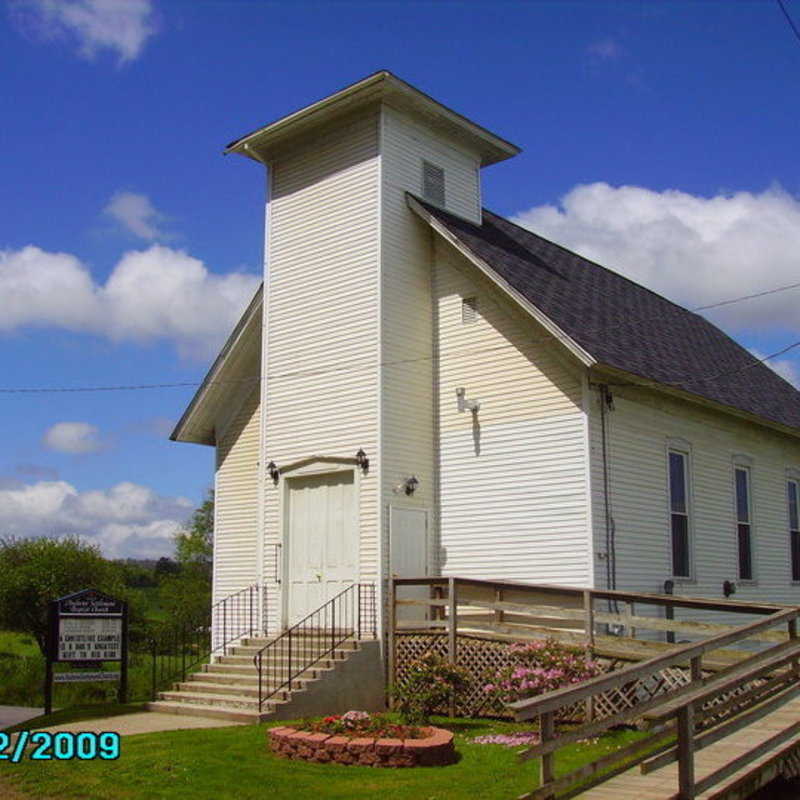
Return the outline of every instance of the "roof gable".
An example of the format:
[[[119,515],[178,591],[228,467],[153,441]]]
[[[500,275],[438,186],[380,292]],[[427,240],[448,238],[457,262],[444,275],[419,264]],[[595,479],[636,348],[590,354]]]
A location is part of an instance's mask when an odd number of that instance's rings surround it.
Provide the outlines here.
[[[605,365],[764,419],[800,431],[800,392],[709,321],[634,282],[484,209],[483,224],[479,226],[414,198],[430,217],[439,222],[458,242],[540,312],[601,366]]]

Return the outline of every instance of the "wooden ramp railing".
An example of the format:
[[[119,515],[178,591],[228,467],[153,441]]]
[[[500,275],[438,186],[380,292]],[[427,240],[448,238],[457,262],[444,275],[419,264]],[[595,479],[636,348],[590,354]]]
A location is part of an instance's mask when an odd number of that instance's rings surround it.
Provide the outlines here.
[[[751,723],[800,694],[798,663],[800,659],[800,641],[796,637],[799,608],[773,612],[762,620],[743,626],[738,630],[713,636],[699,643],[680,646],[674,651],[567,688],[511,704],[516,720],[539,719],[542,741],[522,753],[522,759],[538,757],[540,761],[540,788],[524,796],[531,799],[554,797],[558,791],[580,781],[624,763],[625,768],[638,761],[643,762],[641,771],[646,773],[677,760],[679,768],[679,797],[688,800],[715,785],[764,753],[800,732],[800,721],[775,734],[772,738],[731,759],[725,767],[699,780],[694,779],[694,753]],[[692,680],[687,684],[613,716],[589,722],[560,735],[555,732],[555,720],[561,708],[592,697],[606,690],[654,673],[666,663],[678,659],[688,662]],[[639,719],[649,710],[650,714],[650,735],[630,746],[566,775],[555,778],[554,759],[557,749],[586,737],[598,735],[612,726]],[[787,641],[773,645],[707,677],[702,677],[702,659],[705,654],[780,626],[787,628]],[[715,705],[712,701],[760,678],[768,678],[766,682]],[[723,711],[722,704],[736,707],[737,714],[715,724]]]
[[[694,754],[763,717],[800,694],[800,639],[796,636],[800,608],[765,604],[452,578],[394,579],[390,587],[390,659],[394,658],[396,636],[416,631],[436,631],[447,636],[449,658],[456,661],[459,634],[497,639],[521,640],[553,635],[625,655],[638,662],[563,689],[509,705],[517,720],[539,720],[541,742],[520,753],[521,760],[540,759],[540,786],[523,796],[532,800],[559,796],[570,797],[638,763],[643,774],[678,761],[678,797],[690,800],[800,732],[800,720],[784,728],[701,779],[695,779]],[[555,776],[555,756],[558,749],[621,724],[647,721],[648,736],[565,775]],[[604,716],[594,713],[598,698],[659,677],[665,668],[680,666],[688,677],[682,685],[675,685]],[[578,703],[586,705],[585,723],[558,733],[555,721]],[[696,640],[676,645],[638,639],[646,629],[656,636],[673,631]],[[637,613],[636,609],[680,609],[696,618],[679,620]],[[614,626],[617,636],[599,635],[598,625]],[[608,602],[609,611],[598,610],[599,601]],[[725,621],[698,621],[716,615]]]

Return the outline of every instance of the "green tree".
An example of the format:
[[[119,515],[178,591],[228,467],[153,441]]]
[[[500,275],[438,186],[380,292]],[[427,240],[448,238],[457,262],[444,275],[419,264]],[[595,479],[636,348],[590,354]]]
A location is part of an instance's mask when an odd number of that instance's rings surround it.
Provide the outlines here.
[[[125,587],[119,566],[104,558],[97,547],[74,537],[63,538],[0,539],[0,628],[33,635],[44,655],[46,646],[48,602],[58,598],[87,588],[93,588],[117,597],[125,598]]]
[[[212,581],[214,498],[213,492],[209,491],[201,506],[197,508],[188,522],[175,536],[176,557],[180,570],[174,575],[165,576],[161,584],[160,593],[162,604],[171,619],[187,625],[200,625],[207,622],[210,614]]]
[[[180,530],[175,536],[176,558],[180,565],[185,568],[190,565],[200,565],[210,578],[213,556],[214,514],[214,495],[213,490],[209,490],[201,506],[195,510],[188,525]]]

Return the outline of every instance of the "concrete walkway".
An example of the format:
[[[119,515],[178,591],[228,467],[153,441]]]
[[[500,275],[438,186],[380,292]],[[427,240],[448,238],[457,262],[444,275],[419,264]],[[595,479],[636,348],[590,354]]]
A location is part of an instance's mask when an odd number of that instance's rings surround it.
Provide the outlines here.
[[[45,711],[41,708],[10,706],[0,705],[0,731],[6,728],[26,721],[39,716]]]
[[[69,731],[80,732],[116,732],[122,735],[129,735],[188,729],[227,727],[244,724],[227,720],[181,715],[146,712],[141,712],[94,719],[35,729],[53,732]]]

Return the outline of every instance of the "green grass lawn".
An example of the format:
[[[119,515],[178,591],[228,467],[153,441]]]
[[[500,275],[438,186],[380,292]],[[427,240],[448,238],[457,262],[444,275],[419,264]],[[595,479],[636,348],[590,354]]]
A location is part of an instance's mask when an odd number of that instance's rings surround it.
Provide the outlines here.
[[[459,762],[445,767],[393,769],[316,764],[278,759],[266,748],[266,725],[168,732],[123,738],[121,758],[115,762],[24,762],[16,766],[0,761],[0,797],[4,787],[32,800],[70,799],[79,800],[213,800],[290,800],[318,797],[335,800],[455,800],[479,798],[483,800],[509,800],[537,786],[538,770],[536,762],[516,763],[515,750],[498,745],[478,745],[471,741],[475,736],[491,733],[505,733],[525,729],[522,725],[492,721],[439,719],[437,723],[455,732]],[[616,731],[598,740],[574,745],[557,754],[556,770],[563,774],[643,735],[636,731]]]
[[[4,631],[0,631],[0,657],[24,657],[37,656],[39,653],[39,649],[33,637],[29,635]]]
[[[44,702],[44,689],[45,661],[34,639],[29,635],[0,631],[0,705],[42,706]],[[76,683],[57,684],[54,689],[54,707],[62,707],[92,703],[107,703],[116,701],[118,683],[114,682]],[[128,682],[129,686],[129,699],[137,701],[149,700],[151,696],[152,658],[148,652],[131,652],[129,656]],[[164,665],[166,678],[173,674],[173,680],[179,680],[180,659],[159,656],[158,668]],[[108,662],[104,668],[113,671],[118,670],[118,665]],[[56,665],[56,672],[64,668]]]

